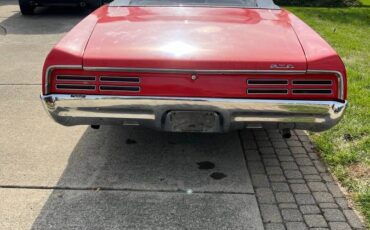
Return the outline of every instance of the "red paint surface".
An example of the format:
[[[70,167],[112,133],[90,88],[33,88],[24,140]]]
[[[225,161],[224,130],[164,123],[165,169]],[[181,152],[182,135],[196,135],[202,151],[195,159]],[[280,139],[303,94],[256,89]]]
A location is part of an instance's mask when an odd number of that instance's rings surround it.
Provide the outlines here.
[[[106,9],[105,15],[100,19],[91,36],[85,52],[83,62],[85,66],[132,67],[205,69],[270,69],[271,64],[293,64],[296,70],[306,70],[306,60],[303,51],[294,31],[286,21],[265,19],[269,10],[206,8],[196,7],[192,8],[186,7],[111,7]]]
[[[336,53],[321,37],[302,21],[286,10],[185,7],[112,7],[104,6],[87,17],[60,41],[50,53],[45,63],[44,73],[48,66],[55,65],[82,65],[86,67],[114,67],[188,69],[271,70],[271,64],[292,64],[295,68],[290,70],[331,70],[340,71],[345,77],[345,69],[342,61]],[[136,73],[142,78],[142,89],[139,95],[156,96],[196,96],[219,97],[246,97],[245,90],[245,83],[247,76],[233,75],[216,76],[208,75],[200,75],[198,81],[191,81],[188,74],[152,74]],[[298,75],[297,78],[311,79],[319,75]],[[311,96],[304,99],[329,99],[325,96]],[[294,98],[289,94],[278,98]],[[269,77],[264,75],[251,76],[257,78]],[[130,76],[132,73],[117,73]],[[331,94],[330,99],[337,96]],[[282,78],[275,75],[271,77]]]

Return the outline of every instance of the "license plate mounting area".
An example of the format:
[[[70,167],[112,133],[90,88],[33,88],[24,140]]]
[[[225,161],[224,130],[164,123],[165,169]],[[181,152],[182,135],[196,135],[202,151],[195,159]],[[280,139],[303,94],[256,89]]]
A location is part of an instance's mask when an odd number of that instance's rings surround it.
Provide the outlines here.
[[[215,112],[211,111],[171,111],[167,113],[165,121],[165,130],[173,132],[201,132],[205,133],[216,132],[221,132],[220,118],[219,114]]]

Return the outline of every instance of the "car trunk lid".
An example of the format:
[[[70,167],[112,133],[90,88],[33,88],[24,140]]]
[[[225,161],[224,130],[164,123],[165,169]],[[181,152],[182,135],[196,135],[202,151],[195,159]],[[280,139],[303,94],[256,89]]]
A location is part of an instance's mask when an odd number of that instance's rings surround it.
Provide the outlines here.
[[[84,54],[83,61],[84,67],[96,67],[162,69],[219,70],[306,70],[306,60],[305,55],[293,29],[287,21],[278,18],[276,13],[272,14],[269,10],[247,9],[215,8],[189,7],[106,7],[90,38]]]

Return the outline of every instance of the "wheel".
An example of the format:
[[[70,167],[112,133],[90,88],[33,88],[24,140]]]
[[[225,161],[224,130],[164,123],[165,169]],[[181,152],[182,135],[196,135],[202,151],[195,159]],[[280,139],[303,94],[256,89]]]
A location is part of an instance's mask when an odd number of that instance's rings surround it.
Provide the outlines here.
[[[97,9],[98,8],[103,4],[102,1],[103,0],[91,0],[87,3],[89,3],[89,7],[93,9]]]
[[[21,13],[24,15],[32,15],[34,12],[35,7],[31,5],[29,0],[19,0],[19,4]]]

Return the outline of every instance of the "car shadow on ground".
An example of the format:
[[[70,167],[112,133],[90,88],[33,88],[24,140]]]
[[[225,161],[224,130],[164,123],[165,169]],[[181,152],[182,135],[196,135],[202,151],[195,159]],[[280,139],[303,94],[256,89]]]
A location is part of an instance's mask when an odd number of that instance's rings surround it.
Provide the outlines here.
[[[182,134],[159,132],[141,128],[133,128],[111,127],[106,126],[99,130],[87,129],[70,155],[68,164],[33,225],[33,229],[43,229],[47,226],[54,228],[82,227],[121,227],[125,224],[134,224],[141,221],[150,221],[146,224],[153,224],[152,215],[148,210],[154,210],[162,218],[170,218],[169,213],[173,207],[168,207],[178,202],[185,208],[188,204],[175,196],[182,196],[193,192],[199,194],[207,193],[224,194],[234,193],[241,194],[249,194],[253,193],[240,142],[237,132],[226,134]],[[186,215],[192,215],[183,209]],[[110,226],[108,220],[113,221]]]
[[[76,24],[90,13],[91,13],[91,10],[78,8],[79,7],[40,7],[35,10],[35,15],[26,16],[22,15],[18,10],[16,11],[6,12],[10,15],[6,15],[0,18],[0,25],[7,35],[11,34],[20,35],[24,34],[35,35],[41,35],[63,33],[67,32]]]

